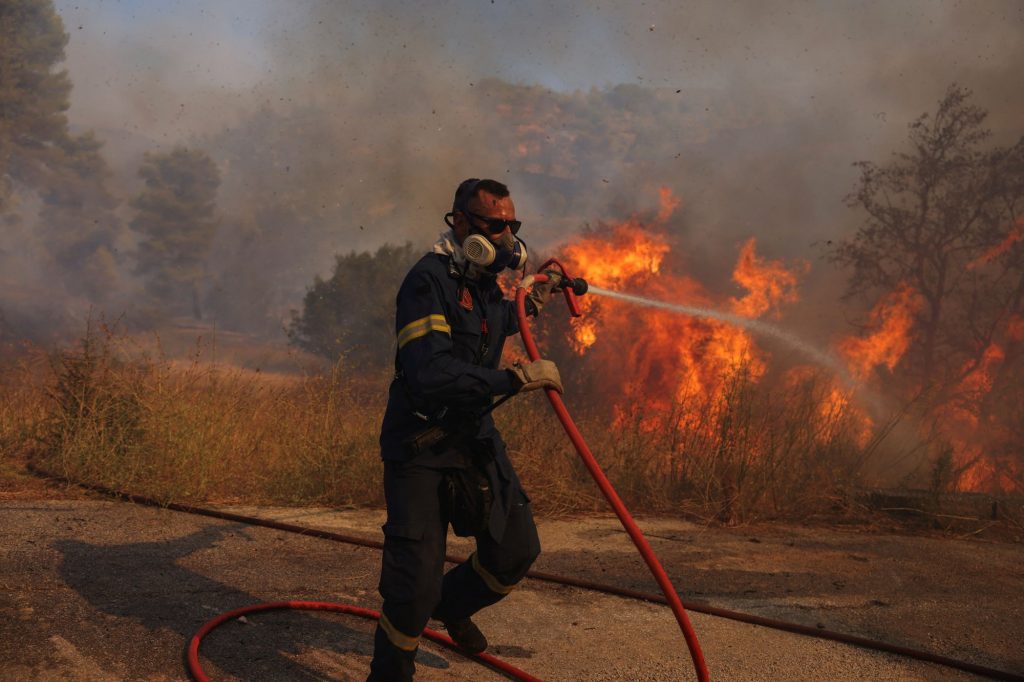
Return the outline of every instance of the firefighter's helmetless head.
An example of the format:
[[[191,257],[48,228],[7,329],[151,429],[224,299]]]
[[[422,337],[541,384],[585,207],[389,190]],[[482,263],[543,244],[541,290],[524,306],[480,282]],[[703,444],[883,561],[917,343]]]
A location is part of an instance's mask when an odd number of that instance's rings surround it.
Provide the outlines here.
[[[456,191],[451,212],[444,217],[452,229],[457,243],[462,247],[468,261],[489,273],[496,274],[506,268],[519,269],[526,265],[526,247],[516,236],[522,223],[516,219],[515,207],[506,185],[494,180],[470,178],[461,183]]]

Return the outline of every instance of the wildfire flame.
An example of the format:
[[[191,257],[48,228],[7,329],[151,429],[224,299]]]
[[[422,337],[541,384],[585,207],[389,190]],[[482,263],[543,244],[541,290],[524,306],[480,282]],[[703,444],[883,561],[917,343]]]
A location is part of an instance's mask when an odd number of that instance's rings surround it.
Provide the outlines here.
[[[768,262],[758,257],[755,251],[755,241],[752,237],[742,246],[738,262],[733,273],[733,280],[748,291],[747,295],[740,299],[731,299],[731,305],[734,313],[756,319],[770,310],[775,317],[779,317],[781,303],[796,303],[799,299],[797,288],[800,275],[805,274],[809,269],[809,263],[798,263],[799,272],[788,269],[779,261]]]
[[[972,270],[991,262],[1006,252],[1016,243],[1024,238],[1024,218],[1020,218],[1010,230],[1002,242],[989,249],[983,254],[971,262],[966,266],[968,270]]]
[[[714,429],[709,421],[678,414],[678,407],[696,399],[724,399],[738,373],[751,382],[764,381],[771,358],[743,328],[710,318],[691,317],[656,308],[637,308],[619,299],[585,296],[579,300],[584,316],[572,320],[570,344],[574,352],[600,369],[603,388],[614,397],[615,426],[621,427],[625,417],[641,416],[640,427],[655,429],[666,424],[657,415],[665,415],[688,429]],[[799,302],[799,283],[810,267],[805,262],[785,263],[759,256],[754,238],[741,243],[731,280],[744,290],[739,296],[716,296],[695,279],[679,271],[667,225],[682,202],[666,188],[660,188],[660,207],[652,216],[635,215],[613,224],[602,224],[563,245],[560,256],[571,272],[585,276],[594,286],[684,305],[726,311],[748,318],[779,317],[785,306]],[[822,379],[821,369],[796,366],[778,375],[788,388],[812,387],[817,398],[812,435],[823,443],[843,433],[863,449],[876,431],[873,421],[860,402],[861,391],[889,388],[880,380],[891,378],[911,349],[916,337],[915,323],[924,308],[924,299],[913,287],[903,284],[882,296],[867,316],[863,332],[836,340],[834,348],[847,367],[848,376]],[[980,447],[985,430],[990,429],[977,405],[989,394],[1006,352],[994,342],[973,367],[964,367],[957,398],[935,408],[920,423],[942,425],[923,436],[931,439],[937,431],[953,449],[952,461],[962,489],[1011,490],[1023,477],[1009,455]],[[980,265],[998,257],[1024,236],[1024,220],[1003,241],[974,262]],[[1024,318],[1010,317],[1002,337],[1008,343],[1024,342]],[[908,387],[910,394],[925,387]]]
[[[983,406],[987,395],[993,390],[994,378],[1005,357],[1004,349],[997,343],[991,343],[983,352],[977,362],[968,362],[960,369],[962,378],[950,397],[931,409],[930,417],[922,423],[922,436],[936,435],[949,445],[955,485],[961,490],[1010,492],[1020,487],[1021,470],[1011,458],[989,450],[982,443],[997,441],[990,436],[1000,428],[993,420],[983,418]],[[848,337],[838,342],[837,348],[846,361],[852,375],[862,384],[870,382],[879,368],[893,370],[904,356],[913,341],[914,318],[923,307],[923,299],[910,286],[902,285],[879,301],[869,314],[868,323],[869,333],[862,337]],[[1008,341],[1024,340],[1024,321],[1015,316],[1008,320],[1005,334]],[[841,405],[856,410],[850,403],[850,391],[840,391],[837,386],[828,401],[830,409]],[[866,437],[871,433],[871,419],[861,411]]]
[[[640,311],[620,301],[583,297],[584,316],[573,321],[571,342],[576,353],[599,353],[598,365],[616,369],[623,390],[634,397],[642,391],[644,404],[651,414],[666,409],[689,396],[717,395],[728,378],[740,369],[755,380],[766,371],[766,356],[745,330],[713,320],[692,318],[665,311]],[[717,303],[699,282],[685,275],[665,270],[664,262],[671,249],[663,228],[681,202],[666,188],[660,189],[660,208],[654,220],[646,222],[638,216],[587,234],[563,247],[563,254],[572,271],[583,273],[595,286],[693,305],[712,307]],[[753,239],[743,245],[733,279],[748,291],[744,297],[730,300],[731,309],[753,318],[798,298],[796,287],[798,276],[778,262],[765,260],[757,256]]]
[[[882,298],[868,315],[868,326],[874,330],[866,337],[849,337],[838,342],[838,350],[845,359],[852,374],[860,380],[866,380],[876,368],[884,366],[891,371],[910,347],[914,317],[922,307],[923,301],[914,289],[906,285],[901,285],[894,291]]]

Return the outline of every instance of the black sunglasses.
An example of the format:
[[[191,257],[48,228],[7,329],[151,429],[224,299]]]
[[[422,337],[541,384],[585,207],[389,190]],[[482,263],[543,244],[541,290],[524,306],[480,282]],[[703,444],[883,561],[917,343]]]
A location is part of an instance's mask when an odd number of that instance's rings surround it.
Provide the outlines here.
[[[493,235],[498,235],[504,232],[507,227],[513,235],[517,234],[522,224],[520,220],[507,220],[499,218],[494,218],[482,216],[467,210],[466,209],[465,213],[475,219],[482,221],[486,224],[486,230]]]

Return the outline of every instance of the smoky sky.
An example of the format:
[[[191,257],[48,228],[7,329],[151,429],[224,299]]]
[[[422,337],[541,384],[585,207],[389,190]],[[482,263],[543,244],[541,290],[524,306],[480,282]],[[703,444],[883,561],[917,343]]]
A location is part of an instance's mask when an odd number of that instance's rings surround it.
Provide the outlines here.
[[[436,236],[456,183],[468,176],[490,176],[508,182],[529,235],[545,249],[581,226],[656,207],[659,186],[668,186],[684,201],[675,225],[701,255],[690,260],[701,276],[731,265],[740,241],[754,235],[767,257],[819,259],[818,243],[849,233],[859,219],[842,201],[856,179],[855,160],[883,161],[904,142],[909,121],[934,106],[952,82],[972,89],[999,141],[1016,139],[1024,129],[1024,5],[1019,2],[643,2],[280,2],[240,0],[228,3],[61,0],[56,3],[70,37],[65,65],[74,84],[69,117],[74,128],[98,131],[124,197],[139,189],[135,174],[141,153],[182,144],[203,145],[223,170],[222,210],[239,216],[286,184],[312,214],[276,258],[290,259],[278,298],[286,306],[316,274],[327,275],[333,253],[407,240],[426,245]],[[602,118],[593,139],[579,141],[587,110]],[[620,152],[637,139],[642,148]]]
[[[487,148],[489,110],[471,95],[476,84],[487,77],[564,92],[629,84],[683,91],[713,90],[756,126],[766,116],[832,132],[821,144],[820,154],[850,161],[889,154],[912,117],[933,107],[947,85],[955,81],[973,89],[996,131],[1018,132],[1024,123],[1024,95],[1019,75],[1024,64],[1024,6],[1017,2],[738,2],[552,3],[275,2],[92,2],[66,0],[58,4],[71,37],[67,65],[75,83],[71,120],[85,127],[127,129],[165,145],[231,125],[257,106],[287,108],[315,104],[331,111],[338,123],[398,158],[404,146],[431,146],[441,128],[455,128],[466,141],[460,153],[404,175],[428,204],[444,205],[452,184],[464,176],[505,172]],[[742,156],[773,147],[773,140],[752,137]],[[837,187],[812,187],[806,190],[834,203]],[[674,187],[686,201],[705,188]],[[848,180],[853,173],[845,167],[833,172],[833,181]],[[394,227],[377,236],[396,237]],[[640,208],[652,197],[637,197]]]

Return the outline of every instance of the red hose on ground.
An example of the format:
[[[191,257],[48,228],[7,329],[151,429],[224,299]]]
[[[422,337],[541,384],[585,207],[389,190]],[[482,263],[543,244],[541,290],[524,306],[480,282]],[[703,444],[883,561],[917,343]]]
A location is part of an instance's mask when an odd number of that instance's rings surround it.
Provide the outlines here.
[[[678,594],[647,541],[603,472],[572,419],[558,392],[553,389],[546,389],[547,396],[558,418],[587,468],[651,571],[675,616],[688,646],[698,680],[705,682],[709,681],[709,674],[698,639]],[[525,308],[526,287],[530,285],[530,278],[525,278],[519,285],[516,292],[516,303],[520,334],[529,358],[534,361],[541,357],[530,331]],[[533,282],[540,283],[548,280],[548,275],[538,274],[532,277]],[[555,261],[548,261],[559,266],[565,275],[564,268]],[[572,310],[573,300],[567,295]]]
[[[244,615],[258,612],[281,609],[315,610],[339,612],[374,620],[379,618],[379,612],[369,609],[345,604],[313,601],[279,601],[254,604],[223,613],[204,624],[191,639],[187,651],[187,663],[190,674],[199,682],[209,682],[209,678],[202,669],[199,660],[199,649],[202,639],[210,632],[224,623]],[[472,656],[464,652],[447,636],[430,629],[425,629],[423,634],[430,639],[513,677],[524,682],[541,682],[539,679],[497,658],[485,653]]]

